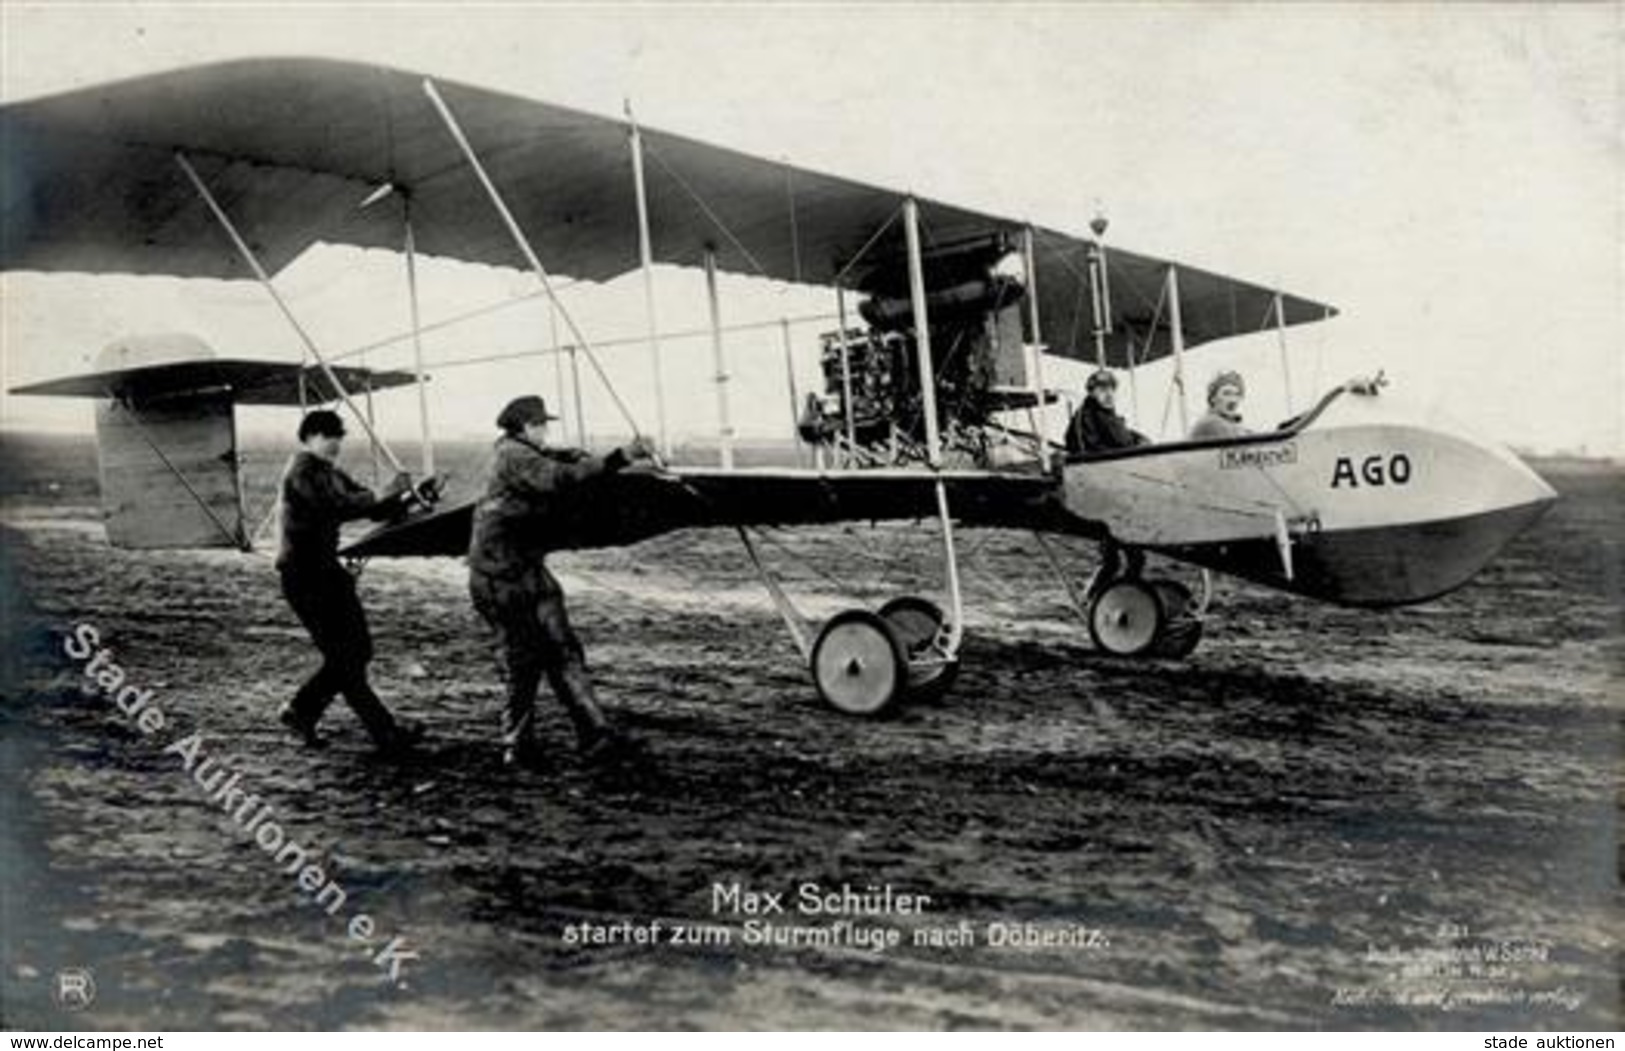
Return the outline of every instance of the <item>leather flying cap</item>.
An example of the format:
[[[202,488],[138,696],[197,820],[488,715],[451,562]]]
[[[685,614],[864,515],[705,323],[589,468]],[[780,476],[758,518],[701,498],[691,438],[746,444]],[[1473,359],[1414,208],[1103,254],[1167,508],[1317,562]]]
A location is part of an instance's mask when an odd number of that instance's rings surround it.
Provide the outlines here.
[[[559,419],[559,417],[549,414],[543,399],[535,395],[526,395],[514,399],[505,406],[496,419],[497,426],[507,433],[516,434],[522,431],[525,425]]]
[[[1220,387],[1228,385],[1234,386],[1238,392],[1244,395],[1246,391],[1244,379],[1239,372],[1232,370],[1225,370],[1214,376],[1207,387],[1207,398],[1211,405]]]

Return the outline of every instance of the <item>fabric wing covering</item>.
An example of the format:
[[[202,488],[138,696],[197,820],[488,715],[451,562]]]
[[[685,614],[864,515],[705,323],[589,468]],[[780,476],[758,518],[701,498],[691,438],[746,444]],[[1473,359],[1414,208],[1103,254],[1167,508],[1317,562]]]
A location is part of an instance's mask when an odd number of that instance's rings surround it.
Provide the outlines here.
[[[418,250],[426,254],[504,267],[523,267],[523,259],[427,97],[421,75],[369,65],[314,59],[250,59],[179,70],[16,103],[0,109],[0,153],[4,159],[0,267],[16,270],[110,272],[241,279],[252,276],[175,162],[175,151],[184,151],[271,274],[317,242],[401,250],[404,202],[408,199]],[[790,166],[650,129],[643,129],[653,254],[656,262],[697,267],[710,243],[722,271],[814,285],[830,285],[858,252],[899,253],[903,193]],[[458,84],[436,83],[548,270],[582,279],[607,281],[638,266],[636,207],[627,122]],[[1052,353],[1092,359],[1093,316],[1086,284],[1086,239],[1041,227],[1035,231],[1042,331]],[[1114,332],[1108,347],[1112,365],[1151,360],[1171,351],[1166,309],[1152,331],[1168,262],[1112,248],[1109,252]],[[1274,290],[1180,265],[1182,325],[1187,346],[1274,325]],[[918,198],[927,248],[1024,227],[1020,221]],[[1284,320],[1292,325],[1332,316],[1324,304],[1284,295]],[[402,190],[363,209],[361,203],[386,182]]]

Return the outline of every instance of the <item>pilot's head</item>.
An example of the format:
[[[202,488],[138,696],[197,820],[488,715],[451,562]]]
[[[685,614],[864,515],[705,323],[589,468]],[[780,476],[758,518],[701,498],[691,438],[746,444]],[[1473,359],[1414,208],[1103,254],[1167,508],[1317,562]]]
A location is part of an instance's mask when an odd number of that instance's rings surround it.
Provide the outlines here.
[[[298,439],[305,449],[320,458],[331,462],[337,459],[345,432],[343,421],[337,413],[329,410],[314,410],[303,416],[298,429]]]
[[[1086,393],[1106,408],[1113,408],[1117,384],[1117,379],[1111,371],[1101,368],[1091,374],[1086,383]]]
[[[496,423],[505,434],[515,437],[523,437],[534,442],[540,442],[546,437],[546,423],[559,418],[548,413],[544,399],[535,395],[526,395],[514,399],[508,403],[497,417]]]
[[[1240,406],[1245,394],[1245,384],[1241,374],[1232,370],[1226,370],[1213,377],[1208,386],[1208,403],[1211,409],[1222,416],[1233,419],[1238,419],[1240,415]]]

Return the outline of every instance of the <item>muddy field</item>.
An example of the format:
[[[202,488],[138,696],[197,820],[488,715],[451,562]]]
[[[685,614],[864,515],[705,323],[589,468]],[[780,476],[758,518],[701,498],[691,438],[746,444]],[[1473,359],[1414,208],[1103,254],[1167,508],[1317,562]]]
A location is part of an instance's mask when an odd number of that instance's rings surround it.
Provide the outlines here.
[[[373,759],[350,712],[334,706],[329,751],[300,750],[272,718],[313,664],[313,651],[279,595],[268,555],[110,551],[77,459],[6,447],[4,708],[0,710],[0,1027],[35,1029],[676,1027],[1615,1028],[1621,1019],[1619,797],[1625,477],[1591,465],[1548,468],[1563,501],[1468,588],[1426,607],[1384,614],[1340,610],[1221,581],[1208,637],[1190,662],[1129,662],[1096,656],[1028,536],[965,534],[968,635],[959,685],[945,701],[873,723],[824,711],[730,532],[696,532],[555,560],[604,696],[655,756],[639,777],[586,771],[572,756],[557,709],[543,697],[557,767],[545,774],[502,772],[494,739],[501,693],[493,655],[468,605],[460,562],[373,563],[361,584],[380,651],[372,679],[391,705],[428,723],[433,742],[421,761],[400,767]],[[764,551],[812,613],[936,587],[929,528],[772,532]],[[896,930],[896,947],[746,945],[749,916],[712,913],[714,883],[786,895],[778,928],[831,928],[836,920],[792,911],[800,883],[930,896],[924,913],[855,917],[858,928]],[[194,731],[348,895],[329,916],[164,749]],[[63,645],[78,624],[93,624],[132,684],[152,691],[167,727],[149,737],[85,681]],[[566,929],[658,922],[660,944],[572,945]],[[89,1006],[55,1001],[60,972],[89,969],[97,991]],[[1012,928],[1084,944],[991,946],[988,935]],[[397,933],[406,937],[398,982],[372,958]],[[691,922],[732,944],[671,944],[669,931]],[[370,949],[349,933],[358,912],[374,921]],[[917,944],[967,929],[975,945]]]

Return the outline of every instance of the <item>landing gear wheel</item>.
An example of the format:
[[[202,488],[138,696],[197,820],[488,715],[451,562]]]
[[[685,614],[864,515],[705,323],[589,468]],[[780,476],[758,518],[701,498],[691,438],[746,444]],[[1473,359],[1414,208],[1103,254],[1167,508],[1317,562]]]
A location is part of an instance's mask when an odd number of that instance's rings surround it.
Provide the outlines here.
[[[812,648],[810,670],[820,697],[833,708],[846,714],[871,717],[884,715],[902,698],[908,683],[908,667],[906,650],[896,631],[886,619],[870,611],[854,609],[837,614],[823,626]]]
[[[1162,604],[1153,588],[1139,581],[1124,579],[1109,585],[1095,597],[1089,608],[1088,626],[1091,638],[1099,649],[1117,656],[1139,656],[1151,649],[1162,633],[1165,621]]]
[[[1185,618],[1193,600],[1193,595],[1187,587],[1175,580],[1163,578],[1158,578],[1146,581],[1155,591],[1162,606],[1165,619],[1170,622]]]
[[[1168,579],[1157,579],[1150,582],[1162,606],[1164,621],[1163,628],[1150,651],[1151,656],[1178,659],[1188,657],[1197,647],[1202,636],[1202,621],[1192,614],[1193,595],[1189,589],[1177,581]]]
[[[879,616],[891,625],[902,643],[908,663],[907,691],[909,699],[930,702],[940,700],[951,687],[957,676],[959,665],[957,659],[944,659],[933,645],[945,621],[943,611],[930,600],[916,596],[899,596],[888,601],[879,608]]]

